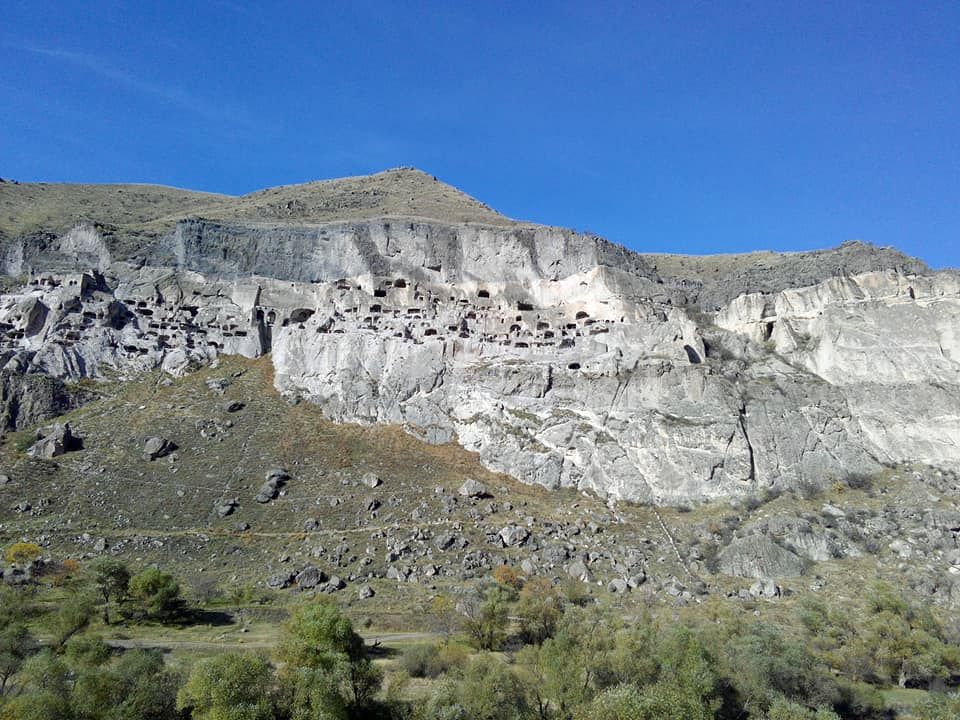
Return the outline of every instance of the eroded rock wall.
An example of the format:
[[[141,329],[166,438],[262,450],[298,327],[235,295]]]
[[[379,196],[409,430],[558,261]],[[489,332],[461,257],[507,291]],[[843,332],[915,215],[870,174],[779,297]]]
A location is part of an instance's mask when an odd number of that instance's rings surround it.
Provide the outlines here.
[[[912,275],[896,270],[830,278],[813,286],[738,296],[712,315],[682,306],[697,287],[663,281],[644,259],[599,239],[551,229],[385,221],[280,228],[184,221],[154,248],[148,265],[111,262],[89,227],[49,242],[49,252],[88,268],[86,272],[35,273],[23,288],[0,297],[0,371],[67,379],[127,376],[158,367],[177,375],[224,354],[272,355],[278,390],[313,401],[338,422],[395,423],[432,442],[456,441],[479,454],[486,466],[547,487],[576,487],[619,498],[664,503],[755,493],[765,488],[829,483],[850,474],[874,472],[885,462],[918,461],[960,468],[960,439],[957,321],[960,317],[960,283],[954,274]]]

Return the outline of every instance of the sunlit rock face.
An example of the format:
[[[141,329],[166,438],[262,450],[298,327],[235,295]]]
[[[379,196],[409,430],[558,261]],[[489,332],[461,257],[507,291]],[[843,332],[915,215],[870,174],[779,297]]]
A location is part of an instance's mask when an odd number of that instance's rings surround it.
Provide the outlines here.
[[[960,280],[955,273],[932,273],[894,251],[846,246],[836,251],[775,259],[776,273],[756,274],[750,256],[717,265],[731,276],[729,288],[690,258],[691,276],[682,276],[664,257],[640,256],[601,239],[553,228],[389,219],[296,225],[187,219],[157,239],[137,260],[116,258],[93,226],[80,226],[37,245],[28,239],[5,244],[6,272],[23,280],[0,297],[0,370],[5,377],[45,375],[58,380],[125,377],[156,368],[179,376],[224,354],[271,355],[278,391],[316,403],[335,421],[397,424],[433,443],[456,442],[478,453],[488,467],[549,488],[574,487],[633,501],[668,503],[751,494],[767,488],[830,483],[852,473],[870,473],[889,462],[912,461],[960,469]],[[32,397],[30,418],[59,404]],[[0,409],[12,418],[9,398]]]
[[[955,272],[919,276],[887,271],[831,279],[812,287],[786,290],[773,296],[745,295],[734,300],[716,315],[720,326],[769,345],[773,351],[841,390],[858,424],[879,458],[889,461],[916,461],[953,467],[960,463],[960,279]]]

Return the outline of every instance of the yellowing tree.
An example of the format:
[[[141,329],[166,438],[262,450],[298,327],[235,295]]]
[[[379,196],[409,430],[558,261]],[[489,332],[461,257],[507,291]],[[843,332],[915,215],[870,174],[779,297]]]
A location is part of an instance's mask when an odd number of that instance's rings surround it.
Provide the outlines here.
[[[21,566],[28,565],[41,557],[42,553],[42,549],[34,543],[18,542],[10,546],[5,552],[4,557],[7,562],[12,565]]]

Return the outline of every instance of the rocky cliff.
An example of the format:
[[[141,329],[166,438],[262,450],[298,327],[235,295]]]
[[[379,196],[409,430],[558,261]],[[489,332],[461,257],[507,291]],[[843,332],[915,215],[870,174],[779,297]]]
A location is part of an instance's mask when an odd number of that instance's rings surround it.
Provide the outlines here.
[[[595,236],[511,221],[421,172],[404,169],[346,181],[277,189],[235,199],[145,188],[0,185],[0,206],[7,210],[0,237],[6,292],[0,298],[0,368],[5,389],[0,415],[12,429],[76,401],[68,385],[85,378],[128,376],[157,367],[180,375],[223,354],[271,355],[278,390],[318,404],[337,422],[397,424],[431,442],[457,441],[479,455],[485,466],[546,487],[572,486],[619,498],[662,503],[751,494],[766,488],[824,485],[892,463],[917,462],[960,470],[960,339],[960,278],[893,251],[852,242],[820,253],[707,257],[641,256]]]

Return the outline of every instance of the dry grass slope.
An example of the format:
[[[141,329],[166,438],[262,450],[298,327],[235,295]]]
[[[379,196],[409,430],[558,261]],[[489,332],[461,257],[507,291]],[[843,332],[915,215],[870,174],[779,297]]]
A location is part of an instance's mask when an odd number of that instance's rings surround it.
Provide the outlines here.
[[[223,221],[308,224],[387,217],[423,218],[453,223],[472,222],[507,226],[512,222],[475,199],[419,170],[403,168],[370,175],[271,188],[239,197],[196,192],[151,185],[113,184],[107,185],[0,182],[0,237],[13,238],[39,232],[61,233],[81,221],[105,224],[135,234],[152,234],[171,229],[178,220],[188,217],[200,217]]]

